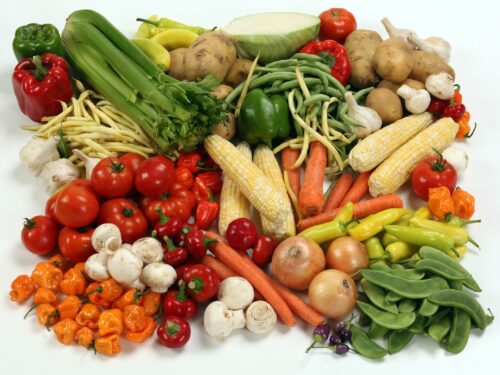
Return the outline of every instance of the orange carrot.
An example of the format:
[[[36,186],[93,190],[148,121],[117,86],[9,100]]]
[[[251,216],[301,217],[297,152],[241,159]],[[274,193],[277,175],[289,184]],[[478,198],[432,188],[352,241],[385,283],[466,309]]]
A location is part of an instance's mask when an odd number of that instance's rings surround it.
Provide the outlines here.
[[[304,217],[314,216],[321,212],[324,204],[323,187],[323,181],[327,160],[326,149],[324,145],[317,141],[311,143],[311,148],[305,171],[303,183],[298,196],[299,206],[300,210]]]
[[[359,202],[354,205],[354,211],[353,216],[360,219],[388,208],[399,208],[403,207],[403,201],[398,195],[390,194]],[[341,208],[337,208],[332,211],[326,212],[316,216],[301,220],[297,225],[299,230],[303,230],[309,227],[325,223],[334,219],[334,218],[339,212]]]
[[[297,198],[299,196],[300,186],[300,178],[301,172],[300,168],[295,168],[293,167],[295,163],[299,157],[300,153],[300,149],[293,149],[289,147],[282,150],[281,155],[283,170],[287,172],[288,179],[291,189]]]
[[[350,172],[344,172],[336,182],[327,200],[323,209],[323,212],[328,212],[340,206],[340,204],[348,192],[354,182],[354,178]]]
[[[370,176],[371,171],[367,171],[359,174],[356,180],[348,192],[342,200],[339,205],[339,207],[343,207],[348,202],[356,203],[360,201],[368,191],[368,180]]]
[[[296,322],[294,315],[286,303],[269,282],[262,275],[258,266],[244,262],[241,256],[238,252],[225,243],[222,237],[214,232],[205,232],[205,237],[216,239],[219,241],[210,245],[211,252],[221,261],[227,266],[241,276],[248,280],[255,289],[260,292],[265,299],[273,308],[286,326],[293,326]]]
[[[221,280],[223,280],[229,277],[238,276],[233,270],[228,267],[223,263],[214,257],[210,255],[206,255],[202,258],[201,263],[207,266],[212,268],[217,274]]]
[[[287,304],[292,312],[308,323],[314,326],[319,325],[324,322],[324,317],[315,310],[287,288],[278,282],[273,279],[262,270],[259,268],[259,272],[274,288]],[[250,265],[254,263],[247,255],[243,255],[243,260]]]

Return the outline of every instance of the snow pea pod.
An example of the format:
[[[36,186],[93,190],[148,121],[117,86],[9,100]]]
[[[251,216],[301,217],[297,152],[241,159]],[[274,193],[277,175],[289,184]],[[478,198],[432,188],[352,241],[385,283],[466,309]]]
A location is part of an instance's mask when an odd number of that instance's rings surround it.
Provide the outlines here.
[[[468,313],[480,330],[484,330],[487,324],[486,314],[479,302],[463,290],[445,289],[436,292],[429,296],[428,300],[433,303],[438,305],[458,308],[463,310]]]
[[[449,280],[448,282],[449,286],[451,289],[462,290],[463,286],[463,280]]]
[[[409,280],[399,276],[394,275],[389,272],[365,269],[360,271],[361,275],[374,284],[393,292],[401,296],[414,299],[425,298],[439,290],[449,288],[445,280],[440,278],[435,278],[420,280]]]
[[[386,295],[385,300],[390,303],[398,302],[399,301],[405,298],[400,295],[391,291],[389,291]]]
[[[383,229],[397,237],[401,240],[419,246],[431,246],[445,252],[454,249],[454,239],[445,234],[433,231],[428,229],[404,226],[396,225],[386,225]]]
[[[382,262],[377,262],[369,265],[369,268],[373,270],[382,270],[380,271],[390,270],[390,268],[386,263]]]
[[[425,328],[427,327],[427,318],[423,316],[419,315],[416,315],[416,317],[415,321],[409,328],[410,331],[414,333],[421,333],[425,332]]]
[[[369,327],[369,329],[367,333],[370,338],[373,339],[378,339],[383,337],[389,332],[389,328],[383,327],[373,321],[372,321]]]
[[[419,270],[413,269],[393,269],[388,272],[391,273],[391,274],[405,278],[409,280],[420,280],[424,278],[425,276],[425,272]]]
[[[413,299],[410,299],[406,298],[399,302],[398,307],[398,311],[401,313],[405,313],[414,312],[416,309],[417,305],[417,301]]]
[[[410,326],[415,320],[416,314],[412,312],[408,313],[403,313],[393,314],[379,309],[367,303],[361,302],[363,301],[358,301],[357,304],[361,311],[362,311],[371,318],[372,321],[383,327],[397,330],[406,328]]]
[[[448,280],[463,280],[468,278],[468,275],[458,271],[455,269],[448,266],[442,262],[432,259],[422,259],[415,263],[415,270],[427,271],[444,278]]]
[[[350,341],[353,348],[357,353],[367,358],[374,359],[379,359],[383,357],[387,354],[387,350],[380,346],[376,343],[370,339],[364,330],[355,325],[351,325],[350,329],[352,333],[352,336]]]
[[[430,302],[426,299],[424,299],[421,304],[418,311],[418,314],[423,316],[430,317],[434,315],[438,310],[439,306]]]
[[[394,354],[400,351],[406,347],[411,341],[416,334],[409,330],[405,329],[406,330],[394,331],[389,335],[388,342],[388,351],[390,354]]]
[[[453,312],[453,317],[450,330],[447,341],[447,345],[446,349],[450,352],[455,354],[459,353],[463,350],[467,343],[470,334],[471,326],[471,316],[465,311],[456,307]]]
[[[440,342],[447,336],[450,330],[451,326],[451,319],[447,316],[446,316],[429,326],[428,331],[427,331],[430,337],[435,341],[439,343]]]
[[[439,307],[438,311],[433,315],[426,320],[425,328],[426,326],[426,328],[439,321],[449,314],[451,311],[451,309],[447,307]]]
[[[398,314],[398,309],[396,305],[392,303],[387,302],[385,298],[387,293],[381,288],[371,283],[367,280],[363,278],[360,283],[366,295],[371,302],[376,306],[381,309],[394,314]]]
[[[478,293],[482,291],[480,287],[477,283],[475,279],[471,276],[470,277],[464,280],[463,281],[463,286],[464,286],[470,290],[471,290]]]

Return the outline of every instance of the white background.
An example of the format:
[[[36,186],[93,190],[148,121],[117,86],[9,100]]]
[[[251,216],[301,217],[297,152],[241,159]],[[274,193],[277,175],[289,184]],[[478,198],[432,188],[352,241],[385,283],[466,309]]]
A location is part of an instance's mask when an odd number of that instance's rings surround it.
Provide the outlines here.
[[[268,0],[196,1],[192,0],[162,1],[49,1],[22,0],[3,7],[0,25],[0,176],[2,197],[0,220],[2,260],[0,264],[0,374],[33,374],[38,373],[65,374],[144,373],[195,374],[232,373],[236,374],[277,373],[295,374],[324,373],[401,373],[405,374],[437,372],[446,373],[498,373],[498,346],[500,335],[500,322],[496,322],[483,333],[474,331],[464,352],[458,355],[449,355],[428,338],[419,338],[401,353],[376,362],[363,359],[354,354],[341,357],[318,351],[307,355],[303,353],[310,340],[310,328],[300,325],[289,330],[280,327],[266,337],[256,337],[244,332],[234,334],[224,342],[216,342],[204,334],[200,317],[193,322],[191,340],[183,350],[170,350],[156,344],[154,338],[144,345],[129,345],[123,340],[123,352],[115,358],[96,356],[75,345],[68,347],[61,346],[50,333],[41,328],[34,317],[23,322],[22,317],[28,306],[18,306],[9,300],[8,293],[11,280],[20,273],[29,273],[39,258],[23,249],[20,239],[22,218],[42,213],[47,196],[37,185],[35,178],[19,163],[18,151],[30,136],[19,127],[30,122],[18,109],[11,85],[11,73],[16,62],[11,49],[11,42],[16,28],[29,22],[52,23],[62,29],[65,19],[74,9],[87,8],[98,10],[126,34],[132,36],[138,26],[134,19],[155,14],[206,27],[223,26],[234,17],[262,11],[300,11],[315,14],[333,6],[344,6],[355,14],[359,28],[374,29],[385,35],[379,20],[386,15],[396,26],[414,29],[421,36],[441,35],[452,43],[452,64],[457,74],[457,81],[462,85],[464,100],[478,126],[475,136],[464,146],[470,154],[470,167],[459,181],[459,185],[477,196],[477,216],[484,222],[471,228],[472,235],[481,245],[482,251],[470,250],[463,262],[484,289],[479,301],[500,317],[500,296],[498,279],[500,259],[498,241],[500,226],[500,210],[498,165],[500,161],[499,98],[500,79],[498,71],[500,24],[498,17],[500,7],[493,1],[476,1],[467,6],[457,1],[399,1],[272,1]]]

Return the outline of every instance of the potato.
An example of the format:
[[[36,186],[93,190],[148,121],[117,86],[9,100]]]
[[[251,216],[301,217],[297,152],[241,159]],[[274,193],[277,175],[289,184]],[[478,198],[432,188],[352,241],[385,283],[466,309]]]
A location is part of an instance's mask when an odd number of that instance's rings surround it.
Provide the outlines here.
[[[184,56],[188,48],[178,48],[169,52],[171,61],[170,66],[167,74],[179,80],[186,80],[185,72],[184,61]]]
[[[236,49],[232,41],[222,33],[217,31],[213,31],[201,35],[187,50],[184,56],[184,66],[187,79],[191,81],[201,80],[206,76],[211,74],[222,80],[226,75],[236,59]]]
[[[369,93],[367,97],[364,105],[373,109],[378,113],[382,120],[383,124],[389,124],[395,122],[403,117],[403,110],[399,96],[394,93],[394,92],[387,88],[376,88]]]
[[[425,51],[420,50],[416,50],[412,52],[414,63],[413,68],[409,77],[416,80],[424,83],[429,75],[436,74],[441,72],[445,72],[449,74],[454,80],[455,76],[455,73],[452,67],[447,64],[436,55],[432,53]]]
[[[211,94],[217,98],[221,100],[224,100],[233,90],[233,88],[227,85],[223,84],[218,84],[213,90]]]
[[[420,89],[425,89],[425,84],[421,82],[409,78],[404,81],[400,83],[395,83],[387,80],[383,80],[378,83],[377,88],[386,88],[394,92],[395,94],[401,85],[405,84],[417,90]]]
[[[375,31],[359,29],[352,32],[347,38],[344,45],[349,60],[351,64],[350,84],[359,89],[368,87],[373,85],[380,80],[379,79],[373,67],[372,60],[374,54],[377,48],[382,42],[381,36]]]
[[[411,74],[413,67],[413,60],[411,51],[406,42],[400,39],[388,39],[379,45],[373,57],[373,64],[376,72],[383,78],[393,82],[403,82]]]
[[[236,122],[235,117],[233,113],[228,113],[226,120],[224,120],[218,123],[214,128],[212,132],[214,134],[216,134],[225,139],[228,140],[232,139],[236,133]]]
[[[230,86],[235,87],[246,80],[247,78],[253,62],[252,60],[240,58],[236,58],[235,62],[233,64],[229,70],[223,82]]]

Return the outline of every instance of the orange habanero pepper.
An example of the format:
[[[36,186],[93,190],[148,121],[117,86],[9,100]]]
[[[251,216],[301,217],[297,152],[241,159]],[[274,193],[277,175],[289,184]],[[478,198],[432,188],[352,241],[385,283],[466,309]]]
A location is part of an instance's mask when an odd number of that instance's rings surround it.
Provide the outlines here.
[[[143,297],[144,293],[134,288],[130,289],[121,295],[117,300],[113,302],[112,306],[113,308],[117,308],[123,310],[126,306],[134,304],[141,305],[142,299],[142,295]]]
[[[54,325],[54,332],[58,341],[65,345],[69,345],[75,340],[76,332],[81,328],[73,319],[65,318]]]
[[[145,293],[142,298],[142,306],[143,306],[145,310],[145,314],[148,316],[153,316],[157,313],[159,308],[161,304],[161,294],[156,292],[150,291],[146,293]]]
[[[68,296],[58,304],[56,308],[58,317],[62,320],[67,318],[71,319],[75,319],[78,313],[81,306],[81,302],[79,298],[75,296]]]
[[[110,302],[114,302],[116,300],[121,296],[123,292],[123,288],[117,281],[112,278],[110,278],[100,282],[101,291],[99,293],[103,299],[104,299]]]
[[[80,327],[82,328],[78,329],[75,335],[75,340],[77,341],[78,345],[88,348],[91,346],[94,340],[94,334],[93,330],[87,327]]]
[[[69,264],[69,260],[65,258],[63,258],[63,256],[59,254],[57,254],[49,258],[48,262],[50,263],[64,272],[68,269]]]
[[[87,303],[82,306],[75,319],[78,324],[83,327],[86,327],[92,330],[96,329],[99,318],[101,313],[101,309],[96,305],[91,303]]]
[[[116,335],[120,336],[124,329],[123,316],[123,312],[118,309],[109,309],[111,310],[106,310],[101,313],[98,322],[98,330],[99,336]]]
[[[470,123],[469,125],[470,117],[470,112],[466,112],[458,119],[457,124],[459,125],[459,129],[456,135],[456,139],[458,140],[462,140],[465,138],[471,138],[475,131],[477,126],[477,124],[474,125],[474,128],[471,132]]]
[[[157,325],[155,321],[152,317],[146,315],[145,320],[145,328],[141,331],[135,332],[128,330],[127,331],[125,335],[125,338],[130,341],[138,343],[142,343],[154,333],[157,327]]]
[[[33,300],[34,304],[39,305],[44,303],[48,303],[54,305],[57,301],[57,297],[55,293],[50,289],[42,287],[38,288],[34,295]]]
[[[125,327],[130,331],[134,332],[138,332],[144,330],[146,323],[146,316],[144,307],[137,305],[129,305],[124,308],[123,313],[123,319]]]
[[[11,290],[9,294],[12,301],[18,302],[23,301],[29,298],[34,292],[36,287],[35,282],[31,276],[25,275],[19,275],[12,281],[11,286]]]
[[[99,293],[102,288],[100,288],[100,283],[98,282],[94,282],[90,284],[89,284],[86,289],[85,291],[85,295],[91,303],[92,303],[105,308],[109,308],[111,306],[111,302],[106,300],[105,299],[101,297],[100,293]]]
[[[50,330],[49,327],[52,323],[53,324],[58,321],[57,320],[56,312],[56,308],[50,304],[46,303],[44,303],[39,305],[36,309],[36,314],[40,325],[46,326],[47,330]]]
[[[475,211],[475,198],[469,193],[459,188],[456,188],[452,195],[452,199],[454,204],[454,214],[459,217],[467,220],[471,218]]]
[[[60,269],[48,262],[39,262],[33,271],[31,276],[35,282],[39,287],[44,287],[50,289],[57,289],[61,280],[63,279],[63,273]]]
[[[107,336],[99,337],[95,340],[94,345],[96,352],[106,355],[111,356],[118,354],[121,350],[119,339],[119,335],[115,334],[112,334]]]
[[[442,220],[448,213],[454,214],[454,203],[451,196],[450,192],[448,188],[444,186],[433,188],[429,188],[428,207],[432,214],[438,218]]]
[[[67,295],[79,295],[84,294],[87,283],[85,278],[82,273],[74,268],[72,268],[65,272],[62,280],[59,285],[61,292]]]

